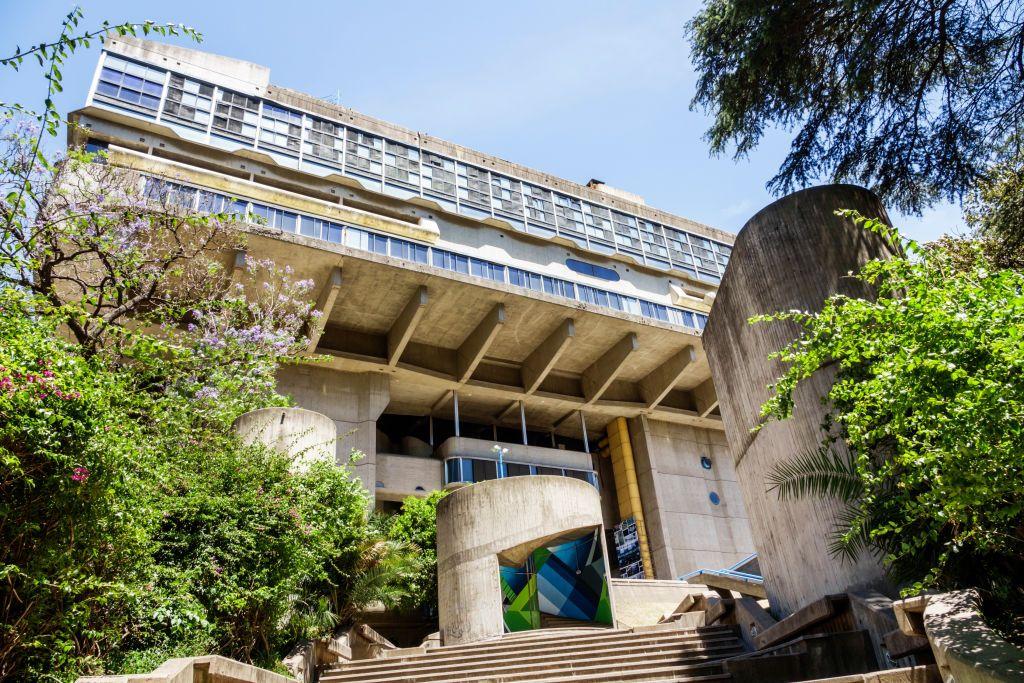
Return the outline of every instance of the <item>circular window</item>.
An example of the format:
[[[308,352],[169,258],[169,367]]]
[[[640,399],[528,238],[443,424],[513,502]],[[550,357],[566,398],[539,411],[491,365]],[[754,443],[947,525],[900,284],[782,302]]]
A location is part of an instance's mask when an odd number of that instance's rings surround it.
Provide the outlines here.
[[[712,504],[716,506],[720,504],[720,498],[717,492],[710,492],[709,497]]]
[[[702,456],[700,460],[701,467],[708,470],[712,469],[712,462],[710,458],[706,456]]]

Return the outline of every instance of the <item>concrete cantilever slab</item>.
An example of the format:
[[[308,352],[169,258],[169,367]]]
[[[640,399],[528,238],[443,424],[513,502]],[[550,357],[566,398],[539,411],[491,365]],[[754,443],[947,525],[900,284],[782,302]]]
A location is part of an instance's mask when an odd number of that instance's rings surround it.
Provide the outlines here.
[[[591,530],[603,526],[600,499],[595,487],[580,480],[555,476],[521,476],[485,481],[458,489],[438,503],[437,515],[438,581],[440,634],[445,645],[471,642],[500,636],[503,632],[502,599],[499,581],[499,554],[513,563],[529,550],[580,531]]]

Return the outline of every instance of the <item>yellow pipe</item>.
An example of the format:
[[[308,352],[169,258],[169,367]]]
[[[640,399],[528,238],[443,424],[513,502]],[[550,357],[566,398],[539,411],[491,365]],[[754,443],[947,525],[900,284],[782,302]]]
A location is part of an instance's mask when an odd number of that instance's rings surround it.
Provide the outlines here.
[[[640,494],[627,423],[623,416],[610,421],[607,427],[608,441],[619,508],[620,521],[633,517],[636,524],[644,575],[648,579],[654,578],[653,567],[644,518]]]

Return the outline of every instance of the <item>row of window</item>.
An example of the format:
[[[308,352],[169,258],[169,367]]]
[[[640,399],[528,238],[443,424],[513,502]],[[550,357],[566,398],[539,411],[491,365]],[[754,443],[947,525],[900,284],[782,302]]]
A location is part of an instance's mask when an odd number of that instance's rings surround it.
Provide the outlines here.
[[[623,253],[648,266],[666,270],[674,268],[698,279],[718,283],[732,250],[729,246],[681,230],[666,226],[524,182],[410,146],[176,74],[171,72],[162,110],[158,112],[166,72],[106,53],[95,93],[102,99],[116,100],[145,115],[158,116],[217,135],[241,141],[314,164],[335,168],[378,190],[401,197],[422,196],[432,198],[447,209],[475,218],[498,217],[510,223],[514,228],[545,237],[563,236],[585,249],[601,253]]]
[[[146,177],[145,196],[155,201],[165,202],[187,209],[210,213],[235,213],[261,224],[281,230],[344,245],[348,247],[429,265],[455,272],[565,298],[580,301],[702,331],[706,322],[706,315],[608,291],[454,252],[413,242],[243,199],[232,198],[216,193],[155,178]]]
[[[598,481],[596,473],[592,471],[510,462],[501,462],[499,478],[499,463],[494,460],[474,458],[450,458],[445,461],[445,483],[472,483],[508,477],[542,475],[562,476],[580,479],[598,488]]]

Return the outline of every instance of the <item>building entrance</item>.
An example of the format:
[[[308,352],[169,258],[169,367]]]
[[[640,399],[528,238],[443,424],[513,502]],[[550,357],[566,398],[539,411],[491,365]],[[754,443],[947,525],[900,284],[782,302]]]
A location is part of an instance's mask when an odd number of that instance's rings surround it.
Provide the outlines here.
[[[525,631],[568,622],[589,622],[602,625],[612,625],[612,617],[604,559],[599,530],[589,530],[572,539],[562,539],[534,549],[522,565],[500,564],[499,570],[503,602],[504,625],[507,632]]]

